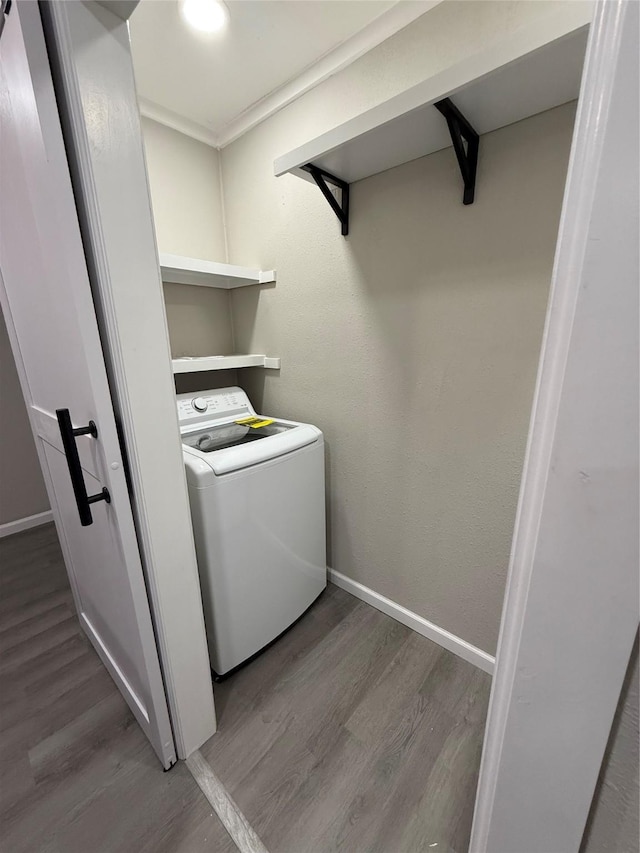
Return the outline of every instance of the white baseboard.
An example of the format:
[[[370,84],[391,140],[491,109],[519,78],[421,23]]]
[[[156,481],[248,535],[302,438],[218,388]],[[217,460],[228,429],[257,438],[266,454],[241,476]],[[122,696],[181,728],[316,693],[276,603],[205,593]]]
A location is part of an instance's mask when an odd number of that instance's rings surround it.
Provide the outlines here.
[[[331,582],[382,612],[476,666],[489,674],[493,674],[495,662],[495,657],[490,655],[473,645],[365,586],[328,567],[328,577]]]
[[[53,515],[51,509],[44,512],[23,518],[0,525],[0,539],[7,536],[35,527],[53,521]]]

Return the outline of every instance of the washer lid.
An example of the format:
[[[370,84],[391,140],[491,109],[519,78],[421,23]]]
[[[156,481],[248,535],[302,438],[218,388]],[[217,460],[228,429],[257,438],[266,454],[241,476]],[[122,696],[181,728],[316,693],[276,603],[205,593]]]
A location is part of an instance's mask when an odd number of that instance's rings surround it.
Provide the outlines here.
[[[212,426],[182,435],[182,439],[185,451],[205,461],[213,470],[216,475],[228,473],[258,464],[283,455],[317,441],[321,434],[316,427],[309,425],[301,425],[277,421],[273,421],[263,426],[251,426],[233,423]]]
[[[210,424],[188,433],[183,433],[182,438],[183,443],[204,453],[210,453],[215,451],[250,443],[283,433],[296,427],[295,426],[274,421],[270,419],[262,419],[257,417],[249,419],[253,423],[242,423],[234,422],[223,424]]]

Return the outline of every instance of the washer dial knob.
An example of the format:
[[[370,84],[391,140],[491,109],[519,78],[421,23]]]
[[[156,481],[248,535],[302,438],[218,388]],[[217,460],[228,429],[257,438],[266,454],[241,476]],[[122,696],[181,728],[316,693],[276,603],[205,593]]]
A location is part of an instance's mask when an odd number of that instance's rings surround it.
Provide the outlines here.
[[[208,406],[206,398],[201,397],[197,397],[192,400],[192,405],[195,410],[199,412],[206,412]]]

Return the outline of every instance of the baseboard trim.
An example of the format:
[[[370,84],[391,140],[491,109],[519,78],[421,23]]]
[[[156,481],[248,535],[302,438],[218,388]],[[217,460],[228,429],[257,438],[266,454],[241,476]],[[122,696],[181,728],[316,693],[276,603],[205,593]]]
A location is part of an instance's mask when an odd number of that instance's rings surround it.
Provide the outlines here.
[[[51,510],[50,510],[0,525],[0,538],[8,536],[34,527],[53,521],[53,515]]]
[[[335,570],[328,568],[328,578],[332,583],[382,612],[443,647],[486,672],[492,675],[494,670],[495,658],[464,640],[427,620],[415,613]]]

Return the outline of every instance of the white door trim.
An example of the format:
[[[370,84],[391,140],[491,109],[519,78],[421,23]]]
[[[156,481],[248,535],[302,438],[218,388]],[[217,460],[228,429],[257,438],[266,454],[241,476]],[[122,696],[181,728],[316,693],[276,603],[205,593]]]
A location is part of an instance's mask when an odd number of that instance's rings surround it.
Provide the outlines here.
[[[127,450],[137,534],[141,548],[178,755],[184,759],[216,732],[213,692],[178,424],[166,320],[131,57],[127,23],[98,3],[75,3],[53,0],[41,6],[87,257],[112,393]]]
[[[573,142],[517,519],[483,753],[470,853],[520,853],[531,850],[578,851],[637,626],[638,581],[637,438],[638,139],[637,3],[609,0],[598,4],[590,36]]]

